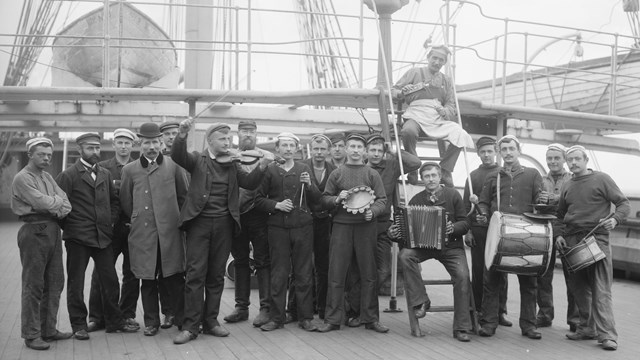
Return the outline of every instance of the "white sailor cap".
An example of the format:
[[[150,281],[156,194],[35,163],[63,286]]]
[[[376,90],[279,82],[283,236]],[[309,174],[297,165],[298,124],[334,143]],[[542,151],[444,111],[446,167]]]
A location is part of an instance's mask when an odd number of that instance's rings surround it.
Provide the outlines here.
[[[27,153],[28,152],[34,147],[34,146],[45,143],[51,145],[49,146],[53,147],[53,144],[51,140],[47,138],[43,137],[38,137],[30,139],[26,142]]]

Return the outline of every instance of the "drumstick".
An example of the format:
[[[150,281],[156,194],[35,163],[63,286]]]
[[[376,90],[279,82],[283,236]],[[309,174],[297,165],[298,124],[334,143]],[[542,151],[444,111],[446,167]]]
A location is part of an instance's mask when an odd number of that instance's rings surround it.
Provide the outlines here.
[[[584,237],[583,239],[585,239],[592,235],[593,233],[603,225],[604,221],[605,221],[611,218],[615,215],[615,213],[611,213],[606,217],[597,225],[585,236]]]

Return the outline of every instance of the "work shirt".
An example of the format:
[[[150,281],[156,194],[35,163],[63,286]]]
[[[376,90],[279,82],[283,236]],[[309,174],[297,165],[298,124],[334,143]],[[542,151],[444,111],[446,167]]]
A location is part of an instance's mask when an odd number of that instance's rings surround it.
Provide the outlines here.
[[[36,172],[32,170],[27,166],[18,172],[15,176],[12,183],[12,190],[11,207],[13,212],[19,216],[47,214],[57,218],[64,218],[71,210],[71,205],[66,194],[57,184],[51,175],[47,171]]]
[[[495,211],[499,211],[505,213],[522,215],[525,212],[533,212],[532,204],[536,204],[542,188],[542,178],[540,174],[536,169],[524,167],[517,163],[512,167],[509,173],[503,166],[497,172],[488,176],[484,184],[479,200],[479,206],[482,212],[489,217]],[[497,181],[499,175],[500,177],[500,205],[497,204]]]

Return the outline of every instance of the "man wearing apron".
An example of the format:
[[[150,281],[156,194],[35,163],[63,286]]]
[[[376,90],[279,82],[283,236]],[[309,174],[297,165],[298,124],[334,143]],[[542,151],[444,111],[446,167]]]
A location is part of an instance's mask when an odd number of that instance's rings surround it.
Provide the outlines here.
[[[446,64],[451,50],[444,46],[434,46],[427,55],[428,66],[411,69],[404,74],[393,87],[392,91],[395,97],[403,99],[409,105],[403,115],[405,121],[402,127],[401,133],[405,151],[417,156],[416,145],[419,135],[426,135],[432,138],[438,139],[438,146],[441,158],[440,165],[442,169],[442,183],[449,187],[453,187],[453,181],[451,176],[462,147],[474,148],[474,144],[470,135],[464,131],[456,121],[457,116],[454,85],[450,77],[439,71]],[[417,180],[417,175],[414,171],[408,178],[410,183],[415,184]]]
[[[542,188],[542,177],[536,169],[521,166],[518,159],[520,155],[520,142],[514,135],[507,135],[498,140],[498,148],[504,164],[497,173],[488,176],[484,184],[479,200],[479,214],[475,216],[478,223],[484,224],[488,222],[487,216],[495,211],[504,213],[520,215],[529,210],[531,205],[537,203]],[[499,293],[503,285],[504,277],[500,272],[493,270],[485,270],[484,277],[484,291],[482,305],[482,317],[480,321],[481,327],[479,335],[489,337],[494,335],[499,322]],[[541,339],[541,333],[536,330],[536,276],[518,275],[521,300],[519,324],[523,335],[531,339]]]

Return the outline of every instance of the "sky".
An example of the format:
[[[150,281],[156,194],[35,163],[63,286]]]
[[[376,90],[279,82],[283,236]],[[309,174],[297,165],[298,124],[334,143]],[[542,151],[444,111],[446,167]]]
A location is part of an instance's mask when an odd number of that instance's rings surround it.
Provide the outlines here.
[[[494,38],[498,39],[498,57],[502,59],[504,48],[505,17],[509,19],[506,55],[509,61],[522,62],[539,50],[529,69],[534,69],[538,66],[556,65],[610,55],[616,32],[622,36],[617,40],[620,47],[630,47],[634,41],[624,36],[631,35],[631,28],[623,11],[622,0],[478,0],[474,3],[464,3],[460,8],[457,2],[450,2],[450,11],[455,25],[456,45],[460,46],[456,52],[454,76],[458,85],[491,79],[494,67],[492,61],[482,60],[495,57]],[[444,1],[438,0],[411,1],[394,15],[393,19],[410,19],[432,24],[410,25],[395,20],[392,25],[392,53],[390,57],[418,63],[424,60],[426,52],[422,45],[431,36],[431,45],[444,43],[440,14],[445,15]],[[250,73],[253,90],[293,90],[310,88],[306,75],[306,66],[302,57],[270,55],[254,55]],[[300,35],[299,18],[292,14],[279,14],[271,12],[254,11],[251,23],[253,42],[282,42],[299,40]],[[9,35],[15,33],[23,0],[0,0],[0,72],[5,73],[9,48],[13,41]],[[52,33],[56,33],[70,22],[90,10],[101,6],[100,2],[85,3],[77,1],[65,3]],[[377,59],[378,35],[374,20],[367,20],[364,25],[363,57]],[[49,49],[44,49],[28,86],[50,86],[50,73],[47,68],[51,54]],[[135,5],[171,33],[168,25],[166,8],[142,3],[168,1],[164,0],[138,0]],[[254,8],[291,10],[297,0],[251,0]],[[334,0],[335,12],[359,15],[361,5],[359,0]],[[376,61],[365,61],[363,67],[363,82],[365,88],[375,87],[377,67]],[[340,23],[345,37],[359,38],[360,30],[358,18],[343,18]],[[262,46],[255,44],[254,50],[303,52],[304,48],[298,43],[293,44]],[[615,155],[610,159],[603,155],[598,162],[605,171],[617,172],[615,168],[607,170],[606,165],[618,164],[639,159]],[[575,37],[549,45],[552,37],[575,36],[578,32],[582,35],[584,56],[575,56]],[[242,59],[240,77],[237,81],[240,90],[247,87],[246,63]],[[349,52],[353,57],[359,54],[359,41],[348,41]],[[395,80],[405,71],[407,64],[395,64],[392,76]],[[522,71],[522,64],[507,66],[506,74]],[[637,187],[633,179],[619,179],[626,187]],[[542,23],[563,26],[567,28],[551,28],[531,23]],[[246,29],[243,24],[240,28],[241,37],[246,37]],[[366,6],[363,11],[364,16],[373,16]],[[238,6],[245,6],[248,0],[237,0]],[[464,48],[473,44],[477,53]],[[502,67],[497,65],[498,77],[502,72]],[[470,156],[472,167],[475,167],[474,157]],[[598,35],[597,31],[610,33]],[[525,32],[527,45],[525,54]],[[461,178],[465,174],[455,174]]]

